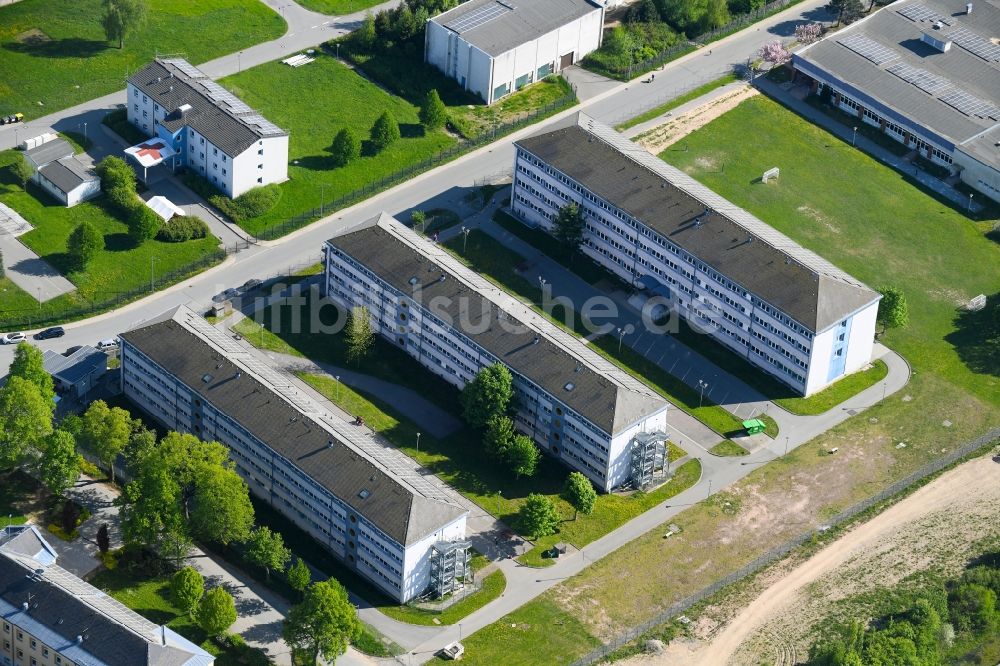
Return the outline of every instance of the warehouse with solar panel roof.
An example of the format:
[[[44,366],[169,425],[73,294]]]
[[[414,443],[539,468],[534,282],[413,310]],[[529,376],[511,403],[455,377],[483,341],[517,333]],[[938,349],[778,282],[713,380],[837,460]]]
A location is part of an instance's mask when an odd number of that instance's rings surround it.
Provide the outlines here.
[[[798,77],[810,80],[814,93],[829,94],[833,105],[875,127],[934,163],[948,167],[966,184],[994,200],[1000,201],[1000,4],[995,0],[901,0],[795,53],[792,61]]]

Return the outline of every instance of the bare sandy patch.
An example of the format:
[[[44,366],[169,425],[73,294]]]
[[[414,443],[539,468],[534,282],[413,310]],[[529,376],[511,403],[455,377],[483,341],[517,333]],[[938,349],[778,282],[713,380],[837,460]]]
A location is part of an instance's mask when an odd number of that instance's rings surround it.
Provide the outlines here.
[[[664,123],[639,135],[634,140],[656,156],[665,149],[738,105],[745,100],[758,94],[756,89],[748,85],[742,85],[723,95],[697,107],[676,116]]]

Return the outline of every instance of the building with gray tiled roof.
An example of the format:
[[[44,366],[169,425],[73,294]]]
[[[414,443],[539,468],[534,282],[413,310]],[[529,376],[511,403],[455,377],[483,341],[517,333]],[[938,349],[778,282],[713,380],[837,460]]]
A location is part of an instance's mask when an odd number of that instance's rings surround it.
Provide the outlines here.
[[[588,476],[600,489],[609,490],[628,483],[643,485],[643,480],[634,478],[633,459],[637,436],[664,432],[667,404],[660,395],[509,294],[474,273],[446,251],[384,213],[358,227],[346,230],[326,242],[325,294],[346,309],[364,305],[372,314],[373,328],[432,371],[461,388],[483,368],[498,363],[505,365],[513,375],[516,398],[515,426],[536,441],[547,453]]]
[[[467,511],[455,502],[455,496],[432,477],[423,475],[415,463],[397,450],[385,447],[368,432],[331,413],[294,385],[288,376],[271,369],[245,347],[223,334],[183,305],[165,316],[120,335],[123,393],[168,428],[224,444],[250,491],[304,530],[354,570],[401,603],[427,592],[431,585],[434,546],[443,542],[464,542]]]
[[[64,205],[70,207],[98,195],[101,190],[100,180],[93,169],[88,168],[76,158],[72,144],[61,138],[57,138],[25,151],[24,158],[33,170],[32,180]]]
[[[465,90],[473,92],[490,104],[523,87],[578,62],[586,55],[600,46],[603,32],[604,6],[592,0],[469,0],[428,20],[425,41],[425,60],[459,82]]]
[[[214,657],[167,627],[155,624],[58,565],[56,552],[33,525],[20,525],[0,529],[0,621],[2,625],[0,663],[7,666],[212,666]]]
[[[182,58],[156,58],[153,62],[129,77],[127,85],[127,119],[147,136],[163,138],[177,154],[168,165],[174,169],[186,168],[201,176],[233,199],[253,187],[287,181],[288,132],[280,128]]]
[[[815,92],[830,95],[832,104],[916,151],[922,157],[954,170],[967,185],[1000,202],[1000,3],[995,0],[900,0],[794,53],[792,62],[800,78],[810,80]]]
[[[524,222],[551,232],[558,210],[569,203],[579,204],[586,224],[582,251],[617,276],[655,296],[702,331],[801,394],[808,395],[871,363],[879,294],[846,273],[596,120],[580,113],[558,128],[517,141],[511,210]]]

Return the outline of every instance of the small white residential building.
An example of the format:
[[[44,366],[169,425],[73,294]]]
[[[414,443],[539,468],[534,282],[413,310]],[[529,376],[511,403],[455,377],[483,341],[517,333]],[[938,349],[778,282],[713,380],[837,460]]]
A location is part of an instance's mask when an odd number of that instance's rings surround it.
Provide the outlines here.
[[[574,64],[601,45],[603,31],[604,5],[589,0],[470,0],[430,19],[427,24],[425,36],[425,60],[459,82],[464,89],[478,94],[487,104],[491,104],[514,91]]]
[[[864,284],[606,126],[580,112],[563,127],[517,141],[511,209],[524,222],[551,232],[558,210],[571,202],[580,205],[586,226],[582,251],[602,266],[651,295],[659,296],[676,312],[734,352],[804,395],[810,395],[871,363],[879,295]]]
[[[161,319],[121,334],[121,373],[123,393],[168,428],[227,445],[235,467],[252,492],[314,538],[348,566],[401,604],[433,590],[449,589],[462,576],[469,544],[465,540],[467,511],[453,502],[454,496],[422,476],[414,462],[400,452],[374,440],[370,434],[332,414],[282,375],[257,359],[254,353],[215,329],[199,315],[183,305]],[[453,566],[442,566],[442,557],[454,558]]]
[[[215,660],[213,656],[167,627],[155,624],[57,564],[59,554],[33,525],[11,525],[0,530],[0,666],[212,666]]]
[[[178,58],[157,58],[145,68],[129,77],[127,88],[127,120],[148,136],[163,138],[176,153],[170,163],[173,169],[187,168],[203,177],[232,199],[257,186],[287,181],[288,133],[272,123],[184,59]]]
[[[83,201],[93,198],[101,192],[100,180],[94,171],[76,159],[73,147],[63,139],[57,138],[40,144],[26,151],[24,157],[33,170],[32,182],[38,185],[66,207],[71,207]]]
[[[348,229],[325,243],[325,296],[346,309],[364,305],[371,313],[373,329],[459,389],[484,368],[500,362],[510,370],[514,380],[515,428],[532,437],[544,451],[591,479],[598,488],[607,491],[623,485],[646,486],[663,470],[667,403],[655,392],[522,303],[473,272],[446,251],[384,213],[356,228]]]

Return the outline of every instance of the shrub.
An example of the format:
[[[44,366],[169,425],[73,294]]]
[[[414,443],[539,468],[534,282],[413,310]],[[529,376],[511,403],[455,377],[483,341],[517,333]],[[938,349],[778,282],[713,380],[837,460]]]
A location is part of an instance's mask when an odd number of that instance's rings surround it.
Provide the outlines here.
[[[102,183],[102,189],[109,191],[119,188],[123,188],[134,195],[136,191],[136,176],[130,165],[124,159],[114,156],[107,156],[97,165],[97,171]]]
[[[193,239],[205,238],[209,233],[208,227],[204,221],[196,217],[190,216],[176,216],[161,226],[157,234],[156,238],[161,241],[168,242],[182,242]]]
[[[132,207],[129,213],[127,224],[128,226],[128,234],[133,241],[138,245],[150,240],[156,236],[162,224],[162,219],[150,208],[141,202]]]
[[[382,113],[373,125],[371,132],[371,139],[374,146],[378,151],[384,150],[401,137],[400,130],[397,122],[388,110]]]
[[[115,186],[117,187],[105,188],[105,192],[108,199],[113,205],[126,212],[131,211],[136,205],[138,201],[135,191],[123,186]]]
[[[359,157],[361,149],[360,141],[351,129],[345,127],[338,132],[334,139],[331,149],[331,151],[335,165],[339,167],[345,166],[355,159]]]
[[[439,95],[437,89],[431,89],[427,94],[420,109],[419,116],[421,123],[429,130],[437,129],[443,126],[447,120],[447,115],[446,108]]]
[[[67,252],[71,258],[76,269],[82,270],[105,246],[103,235],[88,221],[84,221],[72,232],[67,241]]]

